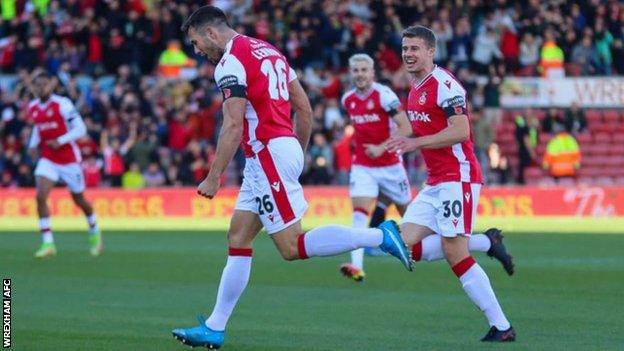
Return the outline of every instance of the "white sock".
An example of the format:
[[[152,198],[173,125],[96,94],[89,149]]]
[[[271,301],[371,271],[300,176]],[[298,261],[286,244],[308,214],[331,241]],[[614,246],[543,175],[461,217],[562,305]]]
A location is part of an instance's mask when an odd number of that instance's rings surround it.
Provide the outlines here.
[[[39,219],[39,228],[42,235],[42,241],[46,244],[53,243],[54,241],[53,235],[51,229],[51,222],[49,217],[44,217]]]
[[[212,313],[205,323],[207,327],[215,331],[221,331],[225,330],[227,322],[236,304],[246,287],[249,280],[252,260],[251,253],[251,249],[230,249],[230,254],[228,257],[226,265],[223,270],[219,286],[216,302]],[[237,250],[246,251],[245,253],[234,256],[232,250]]]
[[[444,255],[441,244],[441,236],[437,235],[430,235],[412,247],[412,258],[416,261],[422,260],[427,261],[435,261],[443,259]],[[490,248],[491,244],[486,235],[482,234],[474,234],[470,237],[468,245],[471,252],[487,252]]]
[[[374,228],[353,228],[335,225],[328,225],[319,227],[299,236],[298,244],[299,256],[303,259],[316,256],[332,256],[359,248],[368,247],[378,247],[383,242],[383,233],[380,229]]]
[[[366,228],[369,216],[366,212],[360,209],[354,209],[353,216],[353,228]],[[363,247],[355,250],[351,251],[351,263],[359,269],[363,269],[364,251]]]
[[[510,328],[510,324],[503,312],[492,288],[488,276],[480,266],[475,262],[473,258],[469,256],[451,268],[459,278],[463,288],[472,301],[485,315],[490,326],[494,326],[499,330],[503,331]]]
[[[95,213],[91,214],[91,215],[86,217],[90,228],[90,232],[93,233],[97,232],[98,227],[97,224],[97,218]]]
[[[469,240],[468,247],[469,245],[469,251],[474,252],[486,252],[490,249],[491,245],[490,239],[485,235],[483,234],[472,234]]]

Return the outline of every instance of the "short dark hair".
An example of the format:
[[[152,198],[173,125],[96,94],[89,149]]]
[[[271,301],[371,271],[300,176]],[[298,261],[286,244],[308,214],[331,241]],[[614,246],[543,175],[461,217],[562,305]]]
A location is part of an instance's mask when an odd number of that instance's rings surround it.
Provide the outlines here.
[[[197,29],[206,25],[219,26],[226,25],[224,26],[230,27],[227,17],[223,11],[217,7],[207,5],[201,7],[192,13],[185,21],[182,25],[181,29],[183,33],[188,34],[189,29],[193,28]]]
[[[419,25],[411,26],[405,29],[402,33],[402,38],[422,38],[429,48],[435,48],[436,44],[436,38],[434,33],[429,28]]]

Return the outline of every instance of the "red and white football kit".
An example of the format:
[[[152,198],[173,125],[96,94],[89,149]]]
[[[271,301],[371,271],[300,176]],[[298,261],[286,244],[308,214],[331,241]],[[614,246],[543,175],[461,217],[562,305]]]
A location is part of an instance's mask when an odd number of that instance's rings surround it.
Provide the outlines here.
[[[350,198],[358,197],[377,198],[380,191],[389,197],[397,204],[404,205],[411,201],[411,191],[406,171],[399,156],[395,153],[386,152],[377,158],[369,158],[365,152],[364,144],[381,144],[389,138],[395,130],[396,126],[392,118],[398,111],[400,104],[399,98],[390,88],[381,84],[374,82],[368,92],[362,95],[358,93],[356,89],[352,89],[344,94],[341,100],[343,107],[347,112],[354,127],[355,153],[350,174]]]
[[[482,180],[481,170],[474,152],[471,132],[470,138],[466,141],[442,148],[421,150],[428,172],[427,186],[420,191],[405,213],[403,222],[414,223],[428,227],[440,235],[452,237],[459,235],[470,235],[475,221]],[[438,66],[417,85],[412,86],[408,99],[407,113],[416,137],[436,134],[448,126],[448,118],[454,115],[466,115],[471,118],[466,106],[466,91],[453,75]]]
[[[45,103],[37,99],[30,102],[28,110],[28,118],[33,124],[33,129],[29,144],[30,149],[39,146],[40,156],[34,172],[35,176],[42,176],[55,182],[60,179],[66,183],[72,193],[80,193],[84,191],[85,185],[83,173],[80,165],[81,155],[75,141],[86,134],[86,126],[73,104],[68,98],[52,94]],[[51,140],[56,140],[61,146],[55,150],[46,144]]]
[[[295,135],[291,115],[291,105],[289,99],[288,83],[297,78],[296,73],[288,64],[285,57],[269,43],[243,35],[237,35],[227,43],[224,55],[215,68],[215,79],[223,94],[224,100],[231,97],[242,97],[247,98],[242,145],[246,158],[242,184],[235,208],[258,214],[269,235],[281,231],[302,218],[308,206],[298,179],[302,172],[304,161],[303,151]]]

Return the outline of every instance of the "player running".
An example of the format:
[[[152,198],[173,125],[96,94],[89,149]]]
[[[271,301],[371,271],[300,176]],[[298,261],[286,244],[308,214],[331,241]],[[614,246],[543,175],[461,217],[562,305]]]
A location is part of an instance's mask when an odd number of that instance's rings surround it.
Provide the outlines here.
[[[352,218],[353,228],[367,228],[369,213],[372,205],[381,193],[398,207],[397,208],[402,215],[411,200],[411,190],[407,174],[400,157],[395,153],[388,153],[382,145],[395,131],[399,135],[408,136],[412,134],[411,124],[402,108],[398,96],[388,87],[374,81],[375,76],[374,61],[369,55],[361,53],[350,57],[349,62],[350,74],[355,87],[343,95],[341,102],[354,127],[355,151],[350,176],[350,194],[353,210]],[[365,276],[363,268],[364,248],[351,251],[351,262],[343,264],[340,268],[342,274],[358,282],[363,281]]]
[[[388,151],[407,152],[421,150],[428,172],[427,184],[408,207],[401,225],[402,236],[407,244],[411,246],[415,257],[429,255],[444,256],[461,283],[468,296],[484,313],[491,328],[481,340],[496,342],[515,341],[515,332],[503,312],[492,289],[488,276],[470,254],[469,243],[475,219],[482,182],[481,170],[473,150],[473,144],[471,139],[470,114],[466,106],[466,91],[458,81],[447,71],[433,64],[436,41],[434,33],[426,27],[415,26],[405,29],[402,36],[402,56],[405,67],[414,79],[408,98],[407,114],[412,124],[415,138],[393,136],[387,145]],[[490,251],[514,269],[502,243],[499,232],[496,239],[492,241]],[[424,241],[432,234],[441,235],[441,246],[424,246]]]
[[[394,203],[402,217],[411,199],[411,189],[407,175],[401,159],[397,154],[386,151],[385,144],[392,134],[404,136],[411,136],[412,128],[396,94],[389,88],[374,81],[374,62],[371,57],[365,54],[355,54],[349,60],[350,71],[355,88],[345,93],[341,101],[344,108],[347,112],[355,129],[355,154],[350,176],[350,195],[353,206],[353,228],[365,228],[368,218],[368,212],[375,199],[378,207],[382,209],[390,203]],[[500,230],[491,227],[485,233],[472,235],[469,242],[470,251],[485,251],[491,256],[500,260],[508,274],[514,274],[510,256],[503,253],[497,244],[501,239]],[[430,236],[419,242],[412,251],[413,259],[431,261],[443,259],[440,236]],[[341,273],[357,282],[363,281],[365,276],[363,268],[363,249],[351,251],[351,262],[343,264],[340,268]]]
[[[241,142],[246,158],[243,180],[228,233],[229,254],[221,279],[213,312],[208,319],[200,318],[200,325],[192,328],[173,330],[173,336],[188,345],[218,348],[223,344],[226,324],[249,279],[252,253],[252,241],[262,228],[266,229],[284,259],[295,260],[318,256],[332,256],[363,247],[378,247],[398,258],[407,269],[411,271],[411,260],[394,222],[386,221],[377,228],[364,228],[360,229],[338,226],[323,226],[304,233],[301,226],[301,219],[307,208],[302,186],[297,182],[303,167],[303,151],[306,147],[311,133],[311,108],[308,99],[295,74],[279,51],[266,42],[239,34],[231,28],[224,13],[214,6],[203,6],[192,14],[181,27],[198,53],[206,57],[215,64],[215,80],[223,94],[223,121],[214,161],[207,177],[198,187],[198,194],[212,199],[218,191],[220,177]],[[291,104],[295,111],[296,123],[294,127],[291,118]]]
[[[34,77],[32,90],[36,98],[29,103],[28,112],[28,118],[33,124],[33,129],[29,143],[29,152],[34,160],[39,156],[34,173],[36,180],[36,195],[39,220],[39,226],[43,242],[41,246],[35,253],[35,258],[43,258],[53,256],[57,253],[50,222],[50,213],[47,201],[50,192],[57,181],[62,180],[68,187],[75,204],[85,213],[89,227],[89,233],[90,255],[95,256],[100,255],[103,249],[102,235],[97,225],[96,216],[91,205],[84,197],[85,183],[82,169],[80,165],[81,155],[75,141],[86,135],[86,127],[81,117],[70,100],[64,97],[53,94],[57,80],[43,72],[39,72]]]

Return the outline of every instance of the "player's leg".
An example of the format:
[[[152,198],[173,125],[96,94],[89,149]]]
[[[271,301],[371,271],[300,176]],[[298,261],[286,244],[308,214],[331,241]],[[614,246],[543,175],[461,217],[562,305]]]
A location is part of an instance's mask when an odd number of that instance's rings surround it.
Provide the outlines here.
[[[491,329],[481,341],[498,341],[502,342],[515,340],[515,332],[503,312],[501,307],[491,286],[490,280],[485,272],[475,260],[471,256],[468,249],[468,238],[463,236],[458,236],[454,237],[442,237],[442,247],[446,258],[453,271],[460,281],[464,290],[474,304],[483,312],[487,319]]]
[[[75,163],[59,167],[60,178],[66,183],[70,191],[73,200],[75,204],[84,214],[89,227],[89,243],[90,247],[89,251],[92,256],[99,256],[103,250],[103,242],[102,235],[97,223],[97,219],[90,202],[85,198],[84,193],[86,186],[82,169],[79,164]]]
[[[438,213],[435,220],[442,238],[442,249],[446,259],[461,283],[464,290],[472,301],[483,311],[491,327],[490,331],[482,341],[515,341],[515,333],[503,312],[491,286],[488,276],[470,254],[468,244],[474,222],[481,185],[465,183],[444,183],[438,187],[437,197],[444,207]]]
[[[436,261],[444,258],[441,239],[440,235],[429,235],[435,233],[442,234],[437,222],[433,220],[436,216],[442,215],[447,222],[453,220],[453,205],[456,211],[460,203],[454,204],[452,200],[448,202],[448,210],[444,200],[441,202],[434,199],[439,195],[439,186],[437,187],[425,187],[403,213],[404,221],[402,232],[406,243],[411,249],[411,256],[414,261]],[[511,255],[507,254],[506,249],[502,241],[501,230],[491,227],[482,234],[472,234],[468,242],[469,252],[484,252],[500,261],[508,275],[513,274],[514,268]],[[473,199],[475,207],[471,214],[473,218],[473,223],[476,215],[476,206],[478,202],[478,196]],[[399,212],[403,211],[402,206],[398,205]],[[463,193],[459,192],[458,198]]]
[[[226,325],[240,297],[244,291],[249,281],[252,259],[252,243],[255,237],[262,228],[262,224],[255,213],[249,211],[237,209],[232,216],[228,233],[228,257],[221,278],[213,311],[207,319],[200,318],[200,325],[192,328],[182,328],[173,330],[173,336],[188,345],[197,346],[220,347],[224,341]]]
[[[56,182],[42,176],[36,176],[36,196],[37,208],[39,219],[39,229],[42,236],[42,246],[35,252],[35,257],[42,258],[56,255],[56,247],[55,247],[53,234],[51,228],[50,213],[47,201],[50,192]]]
[[[352,197],[352,205],[353,209],[352,218],[352,224],[353,228],[367,228],[367,224],[369,216],[369,209],[370,209],[375,198],[367,197]],[[342,274],[359,282],[363,281],[365,274],[363,269],[364,253],[364,249],[362,248],[351,251],[351,262],[341,265],[340,270]]]
[[[349,192],[352,203],[353,212],[352,215],[352,226],[355,228],[366,228],[372,204],[379,192],[378,184],[373,173],[374,168],[357,165],[353,165],[350,172]],[[364,250],[362,248],[351,251],[351,262],[341,265],[340,270],[342,274],[353,279],[358,282],[363,281],[365,275],[363,270]]]
[[[52,256],[56,254],[56,249],[53,234],[51,229],[50,212],[47,202],[48,197],[51,190],[60,177],[54,164],[47,159],[41,158],[37,163],[34,173],[36,181],[36,196],[37,208],[39,219],[39,228],[42,235],[42,245],[35,253],[35,257],[42,258]]]
[[[247,161],[250,165],[259,169],[258,173],[256,201],[258,205],[257,210],[261,221],[285,260],[294,260],[317,256],[331,256],[365,247],[378,247],[398,258],[406,268],[411,270],[411,261],[395,223],[386,220],[379,228],[356,228],[340,226],[325,226],[316,228],[304,234],[300,222],[307,208],[302,186],[298,180],[303,168],[303,154],[296,138],[278,138],[270,141],[267,147],[259,151],[256,158]]]

